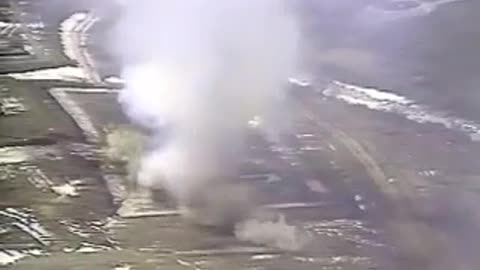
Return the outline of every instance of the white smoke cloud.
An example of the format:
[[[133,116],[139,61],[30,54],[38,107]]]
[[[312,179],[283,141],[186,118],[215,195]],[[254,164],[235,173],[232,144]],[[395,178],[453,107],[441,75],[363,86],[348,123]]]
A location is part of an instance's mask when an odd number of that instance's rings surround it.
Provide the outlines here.
[[[234,233],[238,239],[252,242],[286,250],[290,250],[293,251],[301,249],[308,241],[308,237],[294,226],[286,223],[285,216],[281,215],[274,219],[266,220],[258,218],[249,218],[236,224]]]
[[[295,70],[299,37],[296,25],[284,2],[280,0],[178,1],[143,0],[124,2],[124,12],[116,31],[115,48],[121,58],[124,67],[122,76],[126,82],[126,88],[121,92],[120,100],[127,114],[135,121],[158,133],[154,138],[163,137],[159,130],[169,127],[169,137],[166,146],[156,149],[143,158],[138,177],[139,184],[147,186],[161,186],[177,199],[180,205],[193,207],[200,202],[209,205],[217,201],[209,198],[220,193],[237,193],[225,184],[236,176],[237,165],[241,158],[247,121],[258,115],[267,122],[273,119],[278,120],[278,115],[284,110],[281,106],[287,79]],[[219,204],[229,208],[233,203],[224,203],[229,196],[218,200]],[[235,205],[243,204],[235,197]],[[213,213],[226,213],[217,209]],[[221,189],[211,192],[220,185]]]

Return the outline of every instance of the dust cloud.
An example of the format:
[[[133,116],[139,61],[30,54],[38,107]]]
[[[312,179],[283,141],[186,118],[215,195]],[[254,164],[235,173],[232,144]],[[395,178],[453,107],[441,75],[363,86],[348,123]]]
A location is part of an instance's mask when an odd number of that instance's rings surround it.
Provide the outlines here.
[[[274,134],[279,127],[275,124],[284,110],[283,101],[287,79],[296,69],[299,34],[296,23],[286,2],[277,0],[187,1],[163,1],[145,0],[140,4],[134,1],[124,1],[123,13],[115,31],[114,48],[123,65],[122,77],[127,83],[120,95],[119,100],[128,116],[137,124],[141,125],[153,133],[151,140],[160,140],[164,142],[141,157],[137,177],[138,185],[150,187],[160,187],[165,190],[175,199],[185,216],[201,224],[234,227],[238,238],[251,241],[254,237],[261,243],[282,247],[292,247],[292,239],[276,242],[272,239],[281,234],[283,229],[292,230],[284,221],[260,223],[248,218],[256,206],[253,202],[251,188],[237,181],[238,166],[243,154],[247,123],[251,119],[260,117],[269,134]],[[260,231],[270,231],[267,236]]]

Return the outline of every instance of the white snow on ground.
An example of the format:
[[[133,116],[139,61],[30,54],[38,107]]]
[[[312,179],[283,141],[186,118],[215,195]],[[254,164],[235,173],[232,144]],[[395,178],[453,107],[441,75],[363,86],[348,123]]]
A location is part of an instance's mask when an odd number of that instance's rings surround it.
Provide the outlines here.
[[[0,36],[5,37],[10,37],[14,34],[20,29],[21,29],[22,25],[21,23],[17,23],[11,22],[0,21]],[[44,28],[44,24],[40,22],[36,22],[38,23],[31,23],[26,25],[26,27],[33,30],[37,30],[42,29]]]
[[[429,15],[435,11],[443,5],[461,1],[465,0],[446,0],[428,1],[430,2],[417,0],[416,2],[417,6],[411,8],[405,9],[399,9],[395,10],[391,9],[384,9],[374,6],[369,5],[363,11],[362,16],[366,18],[380,22],[388,22],[415,17],[425,16]]]
[[[333,81],[323,92],[324,96],[332,97],[350,104],[361,105],[373,110],[395,113],[401,115],[410,120],[420,123],[426,123],[439,124],[449,129],[456,130],[466,133],[475,141],[480,135],[480,125],[472,121],[450,116],[443,112],[432,110],[426,106],[418,104],[411,100],[393,93],[371,88],[367,88],[335,81]]]
[[[110,250],[113,248],[109,247],[100,245],[96,245],[91,243],[86,242],[82,242],[79,248],[75,250],[75,252],[82,253],[97,253],[97,252]]]
[[[66,196],[75,197],[79,196],[79,194],[75,186],[72,185],[68,183],[60,185],[56,186],[53,186],[51,187],[52,191],[61,196]]]
[[[1,76],[8,76],[18,80],[58,80],[69,81],[82,82],[88,79],[86,72],[82,69],[78,67],[70,66],[64,66],[60,67],[41,69],[26,72],[8,73]]]
[[[100,137],[99,133],[93,124],[89,116],[68,94],[68,89],[60,88],[52,88],[49,92],[57,101],[68,114],[72,116],[77,125],[81,128],[85,135],[86,139],[90,142],[97,142]]]
[[[7,266],[13,264],[18,261],[28,256],[42,256],[47,255],[42,250],[38,249],[26,249],[22,250],[2,249],[4,250],[0,250],[0,266]]]
[[[60,38],[64,53],[67,57],[79,64],[79,67],[75,66],[65,66],[41,69],[25,72],[21,72],[5,74],[0,76],[8,76],[20,80],[59,80],[66,81],[83,82],[87,81],[97,83],[101,81],[95,69],[93,60],[86,49],[87,37],[87,33],[91,28],[99,19],[90,13],[79,12],[73,14],[61,23],[60,28]],[[19,26],[19,24],[8,24],[0,21],[0,32],[6,29]],[[43,27],[43,24],[32,24],[27,27],[38,28]]]
[[[292,77],[288,78],[288,82],[295,85],[302,87],[309,87],[311,84],[310,80],[308,78],[301,76],[294,76],[296,77]]]
[[[109,76],[104,79],[104,82],[108,83],[117,84],[124,84],[125,82],[125,80],[121,78],[114,76]]]
[[[52,235],[52,234],[43,227],[39,222],[36,217],[31,214],[32,213],[25,212],[25,210],[8,207],[4,210],[0,210],[0,215],[15,220],[15,221],[9,224],[16,227],[21,230],[25,233],[29,235],[39,243],[45,246],[49,245]]]
[[[25,72],[20,72],[5,74],[0,76],[8,76],[20,80],[57,80],[79,82],[99,82],[101,81],[95,69],[93,60],[86,50],[87,33],[90,29],[99,19],[90,13],[80,12],[72,15],[62,22],[60,26],[60,37],[64,53],[70,59],[78,63],[80,67],[74,66],[65,66],[41,69]],[[0,22],[0,30],[20,26],[17,24]],[[40,28],[44,26],[41,24],[33,24],[28,27]],[[111,77],[112,82],[121,82],[121,79]]]
[[[20,23],[16,23],[0,21],[0,28],[20,27],[23,25]],[[36,22],[38,23],[32,23],[25,25],[29,28],[35,29],[39,29],[44,28],[44,24],[40,22]]]
[[[11,23],[5,22],[1,22],[0,20],[0,35],[4,37],[10,37],[19,29],[20,25],[18,24]]]
[[[46,147],[38,146],[13,146],[11,147],[4,147],[0,148],[0,165],[9,164],[20,163],[28,161],[39,158],[40,159],[44,159],[48,158],[52,156],[57,156],[58,154],[57,149],[51,147],[45,146]]]
[[[75,41],[77,30],[83,21],[87,20],[88,14],[86,13],[75,13],[61,23],[60,28],[60,37],[64,52],[65,55],[72,60],[77,60],[77,49],[75,45]]]
[[[99,83],[100,79],[94,68],[94,62],[86,49],[87,41],[87,33],[91,28],[99,19],[91,13],[79,12],[73,14],[61,23],[60,28],[60,38],[64,53],[67,57],[76,62],[85,70],[88,80]]]
[[[0,164],[8,164],[19,163],[24,162],[30,159],[31,157],[30,155],[21,149],[15,148],[1,148],[0,151]]]
[[[19,251],[13,250],[6,250],[4,251],[0,251],[0,266],[8,265],[14,263],[28,255]]]
[[[74,87],[67,87],[63,88],[55,88],[68,93],[87,94],[119,94],[117,93],[121,90],[116,89],[102,88],[92,88]]]

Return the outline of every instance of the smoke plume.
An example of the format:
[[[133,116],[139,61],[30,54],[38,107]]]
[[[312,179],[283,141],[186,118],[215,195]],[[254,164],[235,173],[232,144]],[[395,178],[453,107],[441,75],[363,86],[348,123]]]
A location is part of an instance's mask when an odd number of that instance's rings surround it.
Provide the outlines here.
[[[262,216],[246,219],[235,224],[235,228],[234,232],[236,237],[240,240],[252,242],[258,244],[260,244],[291,251],[298,250],[304,246],[309,240],[306,234],[303,233],[294,226],[286,223],[284,215],[280,214],[279,216],[268,217]]]
[[[126,86],[121,93],[120,101],[128,117],[154,132],[153,140],[166,141],[142,158],[138,175],[139,184],[152,187],[159,186],[169,192],[185,210],[188,216],[207,218],[206,223],[234,223],[248,215],[250,201],[248,188],[231,181],[236,177],[238,164],[242,156],[247,122],[258,115],[267,123],[274,123],[283,109],[281,107],[286,80],[295,69],[298,37],[297,27],[282,0],[176,1],[144,0],[140,1],[124,1],[124,10],[116,32],[115,48],[121,58]],[[268,124],[273,131],[276,125]]]

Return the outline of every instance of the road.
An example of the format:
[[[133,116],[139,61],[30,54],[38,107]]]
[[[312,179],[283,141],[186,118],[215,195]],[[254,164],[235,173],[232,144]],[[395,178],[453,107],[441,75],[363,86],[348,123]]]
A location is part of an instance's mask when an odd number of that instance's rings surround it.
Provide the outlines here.
[[[35,69],[76,63],[74,68],[87,73],[53,80],[0,76],[1,97],[15,97],[27,109],[2,119],[0,159],[2,201],[0,205],[0,261],[14,269],[199,269],[400,269],[476,269],[480,262],[476,255],[479,227],[478,203],[479,151],[475,90],[476,38],[480,33],[473,24],[476,3],[472,1],[403,2],[343,0],[335,3],[304,0],[298,7],[306,38],[304,69],[290,79],[292,95],[289,102],[293,127],[280,143],[269,142],[254,132],[248,137],[249,149],[238,178],[256,189],[261,204],[273,205],[286,216],[286,221],[309,239],[300,250],[290,251],[239,240],[234,237],[191,225],[177,215],[158,215],[159,211],[172,210],[163,199],[154,203],[141,194],[125,195],[125,174],[107,163],[102,150],[106,127],[128,124],[116,101],[116,91],[91,80],[92,67],[81,63],[86,50],[75,51],[81,60],[58,55],[63,51],[56,33],[60,23],[90,3],[64,5],[60,16],[50,9],[41,13],[46,26],[34,52],[28,60],[3,56],[3,73],[22,70],[29,61],[37,63]],[[103,67],[111,65],[107,60],[97,58],[96,67],[110,75]],[[95,49],[103,47],[93,25]],[[32,30],[24,29],[31,37],[35,36]],[[81,45],[74,42],[72,49],[79,49]]]

